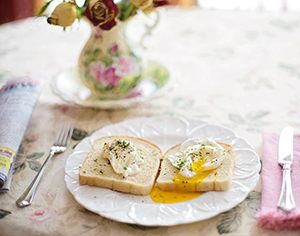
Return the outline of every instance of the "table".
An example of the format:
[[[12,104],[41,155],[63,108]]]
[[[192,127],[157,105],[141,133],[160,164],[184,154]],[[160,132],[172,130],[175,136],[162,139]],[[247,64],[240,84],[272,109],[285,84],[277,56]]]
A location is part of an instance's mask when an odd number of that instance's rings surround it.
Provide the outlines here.
[[[300,68],[299,64],[300,58],[300,15],[291,13],[271,13],[224,11],[208,11],[197,8],[187,9],[174,9],[160,10],[160,22],[147,40],[147,44],[151,45],[151,57],[175,68],[180,74],[175,87],[164,96],[127,109],[105,110],[80,107],[64,101],[52,92],[50,84],[53,77],[62,70],[75,65],[80,51],[88,37],[88,29],[80,25],[63,32],[61,28],[47,25],[44,18],[33,18],[1,25],[0,30],[0,78],[2,82],[14,76],[34,75],[44,81],[45,85],[31,119],[19,150],[11,189],[8,193],[0,194],[0,235],[175,235],[284,235],[299,235],[300,230],[281,232],[275,232],[258,227],[254,216],[260,205],[261,185],[260,181],[245,201],[229,211],[207,220],[190,224],[167,227],[148,227],[121,223],[104,218],[89,211],[80,206],[66,188],[64,177],[64,165],[73,148],[82,139],[102,127],[136,117],[150,117],[158,115],[181,116],[201,119],[206,122],[226,126],[235,131],[250,142],[259,156],[261,156],[262,136],[263,131],[279,132],[286,125],[293,125],[299,134],[300,128]],[[70,146],[66,152],[53,158],[44,175],[32,205],[26,208],[20,209],[16,206],[15,201],[30,183],[40,165],[46,157],[55,137],[55,126],[64,118],[76,120],[76,131]]]

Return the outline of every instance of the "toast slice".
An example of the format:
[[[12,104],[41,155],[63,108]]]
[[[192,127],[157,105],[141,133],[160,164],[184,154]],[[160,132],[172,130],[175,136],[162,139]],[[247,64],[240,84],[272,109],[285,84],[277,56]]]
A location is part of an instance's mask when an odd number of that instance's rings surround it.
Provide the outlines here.
[[[235,153],[233,148],[229,145],[221,142],[216,142],[220,145],[225,149],[225,157],[221,165],[212,171],[207,172],[207,177],[197,183],[195,189],[196,192],[217,191],[225,191],[229,189],[231,185],[232,181],[233,171],[235,164]],[[157,184],[160,189],[167,191],[184,190],[178,187],[176,183],[173,180],[176,176],[178,172],[177,168],[172,165],[168,158],[168,156],[177,154],[181,148],[181,144],[178,144],[167,151],[164,156],[161,164],[161,168],[160,173],[157,180]]]
[[[150,194],[158,174],[161,159],[163,155],[162,151],[155,145],[145,140],[139,138],[127,136],[111,136],[107,137],[103,137],[95,141],[92,149],[87,156],[87,157],[80,169],[79,174],[79,181],[80,185],[86,185],[93,186],[115,190],[120,192],[129,193],[137,195],[146,195]],[[105,146],[115,142],[128,143],[130,142],[135,149],[137,155],[143,159],[142,162],[134,173],[124,174],[117,173],[108,157],[103,151]],[[121,168],[127,169],[125,166]]]

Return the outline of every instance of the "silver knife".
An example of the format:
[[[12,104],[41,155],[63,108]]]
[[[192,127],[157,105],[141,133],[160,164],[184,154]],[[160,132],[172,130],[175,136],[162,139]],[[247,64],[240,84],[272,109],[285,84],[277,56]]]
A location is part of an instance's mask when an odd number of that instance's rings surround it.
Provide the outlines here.
[[[291,180],[291,173],[292,167],[291,169],[293,158],[293,140],[294,128],[290,126],[286,126],[282,131],[279,139],[278,154],[278,164],[282,166],[283,172],[281,191],[279,199],[277,206],[281,208],[286,211],[290,211],[295,208],[295,204],[293,196]]]

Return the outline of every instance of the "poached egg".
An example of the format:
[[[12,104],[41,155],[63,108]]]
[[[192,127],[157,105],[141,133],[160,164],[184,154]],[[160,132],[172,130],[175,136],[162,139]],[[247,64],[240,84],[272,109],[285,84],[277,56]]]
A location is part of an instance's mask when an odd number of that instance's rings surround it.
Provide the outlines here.
[[[113,170],[118,174],[122,174],[124,178],[128,177],[129,175],[133,175],[139,172],[140,170],[140,165],[142,165],[144,161],[143,157],[138,154],[135,147],[130,141],[126,140],[115,140],[113,141],[108,143],[104,143],[104,145],[102,151],[102,155],[109,160],[109,162],[112,166]]]

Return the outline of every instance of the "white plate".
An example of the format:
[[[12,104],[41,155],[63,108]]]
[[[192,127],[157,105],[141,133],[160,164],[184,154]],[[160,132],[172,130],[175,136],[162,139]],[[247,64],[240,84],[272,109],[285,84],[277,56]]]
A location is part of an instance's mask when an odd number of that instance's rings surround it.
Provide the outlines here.
[[[135,88],[129,96],[125,98],[112,100],[100,98],[96,95],[91,92],[91,90],[86,87],[80,82],[78,73],[76,68],[70,68],[62,71],[51,81],[51,85],[53,92],[66,101],[74,103],[81,106],[87,107],[91,107],[103,109],[115,109],[126,108],[137,105],[143,102],[160,97],[164,95],[171,90],[175,86],[179,73],[173,69],[167,68],[155,62],[151,61],[149,63],[154,73],[149,72],[145,77],[143,81]],[[169,72],[169,76],[162,81],[158,81],[161,79],[155,71],[156,70],[166,70]]]
[[[254,152],[252,147],[245,139],[240,137],[233,131],[227,128],[217,125],[206,123],[202,121],[175,117],[162,116],[147,118],[137,118],[124,121],[120,123],[107,126],[97,131],[90,136],[81,141],[76,147],[73,153],[68,157],[65,168],[66,173],[65,178],[66,183],[69,190],[73,195],[77,202],[87,209],[100,215],[120,222],[136,224],[147,226],[168,226],[193,222],[208,219],[232,208],[244,200],[257,184],[259,178],[260,162],[258,155]],[[191,137],[199,137],[201,138],[210,137],[218,141],[224,142],[232,145],[236,153],[236,163],[233,174],[233,182],[231,187],[228,191],[222,192],[207,192],[192,200],[184,202],[172,204],[162,204],[154,203],[149,196],[138,196],[116,192],[111,190],[87,186],[80,186],[78,180],[79,166],[81,166],[92,147],[93,142],[98,138],[111,135],[126,135],[138,137],[145,139],[159,146],[164,152],[171,147]]]

